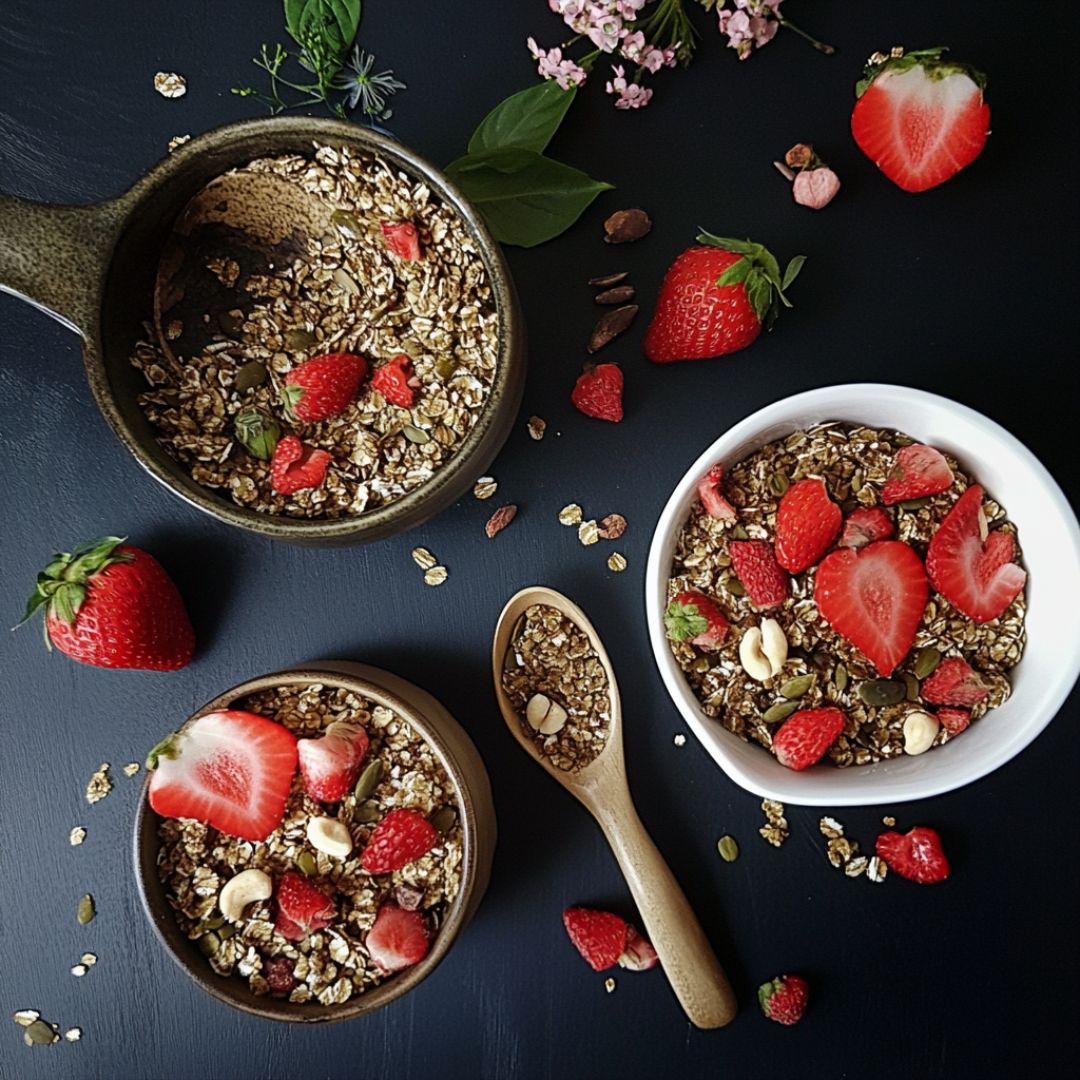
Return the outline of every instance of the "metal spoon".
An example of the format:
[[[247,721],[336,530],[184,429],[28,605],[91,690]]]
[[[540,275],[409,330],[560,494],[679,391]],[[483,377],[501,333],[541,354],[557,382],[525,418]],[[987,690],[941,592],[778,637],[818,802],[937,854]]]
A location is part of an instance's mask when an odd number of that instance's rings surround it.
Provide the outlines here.
[[[668,980],[691,1022],[700,1028],[721,1028],[733,1019],[738,1009],[734,993],[685,895],[639,819],[628,790],[623,752],[621,703],[614,672],[601,640],[582,610],[556,590],[532,586],[510,598],[496,624],[492,657],[496,696],[509,731],[528,754],[586,807],[600,826],[620,866]],[[576,772],[562,771],[538,750],[536,743],[523,731],[521,718],[503,689],[501,678],[515,627],[529,607],[538,603],[553,607],[571,620],[585,633],[606,673],[610,698],[610,727],[605,747],[593,761]]]

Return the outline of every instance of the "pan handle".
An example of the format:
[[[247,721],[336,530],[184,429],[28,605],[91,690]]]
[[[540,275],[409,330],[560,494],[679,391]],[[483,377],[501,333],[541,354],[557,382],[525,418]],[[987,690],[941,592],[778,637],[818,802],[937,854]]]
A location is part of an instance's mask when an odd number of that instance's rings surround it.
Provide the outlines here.
[[[111,201],[81,206],[51,205],[0,194],[0,290],[22,298],[51,315],[85,338],[92,333],[98,316],[99,296],[115,235],[115,228],[122,211],[118,202]]]

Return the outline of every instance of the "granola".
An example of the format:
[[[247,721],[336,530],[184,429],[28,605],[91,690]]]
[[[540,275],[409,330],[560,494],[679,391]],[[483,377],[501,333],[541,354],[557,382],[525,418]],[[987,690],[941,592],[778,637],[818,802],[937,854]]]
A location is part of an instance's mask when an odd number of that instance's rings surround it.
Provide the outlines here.
[[[512,634],[501,683],[518,713],[524,733],[535,742],[540,753],[548,757],[562,771],[577,771],[592,762],[605,747],[610,728],[610,700],[606,672],[584,631],[555,608],[543,604],[529,607]],[[562,725],[551,731],[546,723],[532,723],[537,699],[545,701],[544,717],[561,714]]]
[[[719,520],[695,502],[678,538],[668,588],[669,600],[686,590],[699,590],[714,598],[733,629],[719,649],[705,653],[686,642],[668,642],[705,713],[739,736],[771,750],[776,722],[793,709],[780,690],[799,676],[814,676],[801,682],[797,708],[839,707],[846,716],[846,727],[827,752],[827,760],[839,767],[868,764],[904,755],[904,718],[921,699],[919,689],[925,668],[916,669],[921,652],[932,648],[945,657],[962,657],[975,669],[990,693],[970,709],[973,721],[1006,700],[1011,690],[1007,672],[1018,662],[1024,648],[1026,599],[1023,590],[997,620],[979,625],[960,613],[943,597],[932,591],[910,652],[891,677],[900,699],[877,705],[866,700],[871,683],[882,683],[869,660],[821,618],[813,599],[814,568],[792,577],[791,597],[767,614],[778,622],[787,638],[788,653],[778,673],[762,682],[750,677],[739,661],[739,643],[745,630],[761,621],[731,568],[727,539],[773,539],[778,501],[790,484],[811,476],[820,477],[844,511],[880,505],[880,490],[892,466],[896,450],[914,441],[900,433],[827,421],[768,444],[725,471],[724,492],[737,511],[737,520]],[[930,538],[960,495],[975,481],[946,453],[955,481],[947,492],[895,506],[897,536],[924,557]],[[1017,534],[1003,507],[988,497],[982,505],[990,528]],[[953,737],[943,726],[934,737],[933,748]]]
[[[151,332],[135,346],[131,361],[151,386],[138,400],[165,450],[188,469],[195,481],[254,511],[304,518],[355,516],[392,502],[430,480],[456,453],[487,406],[497,364],[499,320],[485,266],[467,227],[456,212],[436,199],[424,182],[400,172],[378,157],[317,143],[311,157],[295,155],[255,160],[239,171],[272,172],[325,199],[337,216],[333,234],[311,239],[305,252],[262,273],[245,275],[233,260],[208,259],[207,271],[246,300],[221,317],[208,345],[173,363]],[[283,430],[292,426],[280,404],[284,379],[293,368],[316,355],[345,351],[363,355],[374,367],[403,353],[411,359],[419,385],[412,408],[393,405],[367,383],[351,406],[325,421],[300,425],[303,443],[333,455],[322,485],[283,496],[270,486],[268,462],[245,452],[233,429],[238,414],[254,410],[281,418]],[[419,261],[399,259],[388,251],[379,224],[399,220],[415,224],[424,255]]]
[[[227,835],[192,819],[163,819],[159,827],[158,871],[180,926],[190,939],[198,941],[215,972],[244,977],[255,995],[272,993],[268,971],[283,968],[295,983],[286,995],[291,1002],[343,1003],[388,979],[368,957],[364,942],[382,902],[409,894],[434,935],[461,887],[463,842],[458,796],[431,747],[404,721],[386,706],[376,705],[347,690],[314,685],[286,685],[250,696],[234,706],[278,721],[298,736],[314,736],[336,719],[362,723],[370,739],[368,763],[357,786],[370,787],[363,800],[351,793],[338,806],[335,817],[347,827],[355,843],[351,856],[338,860],[313,847],[305,836],[308,820],[332,813],[332,809],[310,798],[298,773],[286,804],[284,821],[264,842],[257,844]],[[313,881],[325,889],[331,885],[338,913],[336,922],[298,942],[275,934],[272,901],[254,903],[239,923],[227,924],[216,909],[219,890],[234,874],[249,868],[261,869],[275,878],[290,870],[309,870]],[[433,849],[398,871],[372,876],[362,869],[359,858],[375,824],[391,810],[405,808],[430,816],[439,810],[446,829]]]

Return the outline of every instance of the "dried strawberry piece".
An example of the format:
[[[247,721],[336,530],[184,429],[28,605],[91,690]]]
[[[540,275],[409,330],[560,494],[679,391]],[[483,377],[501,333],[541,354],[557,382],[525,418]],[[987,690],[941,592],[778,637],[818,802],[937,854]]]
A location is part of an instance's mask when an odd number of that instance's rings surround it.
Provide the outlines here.
[[[411,360],[407,355],[399,354],[377,369],[372,377],[371,384],[374,389],[380,392],[389,403],[404,408],[411,408],[415,402],[415,390],[420,384],[415,374]]]
[[[293,962],[285,957],[277,957],[264,962],[263,973],[272,995],[278,997],[287,996],[298,984],[293,972]]]
[[[421,253],[418,234],[415,226],[409,222],[383,222],[380,227],[387,246],[389,250],[400,258],[407,261],[420,261]]]

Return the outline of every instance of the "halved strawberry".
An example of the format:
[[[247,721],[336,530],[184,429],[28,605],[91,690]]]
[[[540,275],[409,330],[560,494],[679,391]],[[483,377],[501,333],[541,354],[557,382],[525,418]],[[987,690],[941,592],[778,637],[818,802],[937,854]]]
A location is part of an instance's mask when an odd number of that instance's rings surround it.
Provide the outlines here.
[[[845,520],[839,546],[857,550],[873,542],[891,538],[894,534],[895,529],[892,519],[881,507],[864,507],[854,510]]]
[[[572,942],[582,956],[595,971],[602,971],[618,963],[626,948],[629,927],[625,920],[609,912],[579,907],[569,907],[563,914],[564,926]]]
[[[898,450],[893,466],[882,489],[882,501],[887,505],[911,499],[916,499],[946,491],[953,484],[954,478],[951,468],[943,455],[932,447],[921,444],[912,444]]]
[[[335,902],[303,875],[295,871],[287,871],[282,876],[277,886],[275,897],[277,911],[274,927],[275,931],[290,940],[301,941],[311,933],[330,925],[337,913]]]
[[[722,494],[721,487],[723,472],[723,463],[715,463],[699,480],[697,486],[698,495],[706,511],[711,517],[722,520],[735,520],[736,512],[734,508]]]
[[[767,609],[783,603],[790,595],[790,578],[777,562],[772,543],[762,540],[734,541],[729,542],[728,548],[732,567],[738,579],[744,587],[751,604],[760,609]]]
[[[674,641],[686,641],[703,649],[717,649],[728,634],[729,623],[714,601],[701,592],[691,590],[679,594],[668,606],[663,617],[668,635]]]
[[[960,708],[943,706],[936,711],[935,715],[941,726],[952,736],[960,734],[970,725],[971,715],[968,710]]]
[[[406,354],[399,354],[377,369],[372,377],[371,387],[381,393],[388,403],[404,408],[411,408],[415,401],[415,391],[420,385],[414,371],[411,359]]]
[[[988,622],[1001,615],[1023,589],[1027,573],[1014,563],[1015,545],[1013,535],[1000,531],[988,534],[986,520],[982,510],[983,488],[973,484],[955,503],[930,540],[926,561],[928,575],[935,589],[961,612],[977,623]]]
[[[291,495],[298,491],[322,485],[331,459],[330,453],[324,450],[307,446],[296,435],[286,435],[277,444],[270,465],[270,484],[278,494]]]
[[[783,765],[796,771],[802,771],[820,760],[843,730],[845,723],[845,716],[838,708],[800,710],[788,718],[773,736],[772,747],[778,761]]]
[[[158,744],[150,753],[145,766],[152,771],[148,794],[151,809],[164,817],[197,819],[224,833],[252,841],[263,841],[281,823],[297,760],[296,739],[285,726],[257,714],[236,710],[227,710],[205,714]]]
[[[930,703],[970,707],[985,698],[989,692],[976,671],[965,661],[959,658],[949,658],[941,661],[937,668],[921,685],[920,693],[923,699]]]
[[[361,856],[361,864],[364,870],[372,874],[388,873],[402,868],[427,853],[438,842],[438,832],[430,822],[419,812],[409,809],[396,809],[390,811],[375,827]]]
[[[379,909],[374,923],[368,933],[365,943],[368,953],[383,973],[389,974],[414,965],[423,959],[429,951],[430,939],[423,917],[417,910],[406,910],[391,902],[386,902]]]
[[[383,222],[380,227],[388,249],[400,258],[407,261],[418,261],[421,257],[421,252],[418,234],[414,225],[409,222]]]
[[[323,802],[336,802],[344,798],[354,783],[369,748],[368,736],[360,724],[344,720],[332,722],[319,737],[302,739],[298,744],[299,765],[306,791],[314,798]]]
[[[620,422],[623,417],[622,397],[624,381],[623,373],[618,365],[613,363],[603,363],[596,366],[580,375],[571,393],[572,404],[582,413],[591,417],[612,422]]]
[[[811,566],[828,550],[840,530],[842,513],[838,505],[831,500],[823,481],[817,478],[808,478],[797,482],[784,493],[777,510],[775,547],[777,562],[791,573],[799,573]]]
[[[987,78],[980,72],[965,65],[942,60],[943,48],[916,50],[900,57],[884,57],[869,64],[856,88],[857,100],[851,116],[851,131],[858,146],[901,189],[918,193],[942,183],[975,160],[982,150],[989,132],[990,110],[982,97]]]
[[[921,884],[937,883],[946,879],[950,871],[949,863],[943,851],[938,833],[930,827],[915,827],[906,834],[890,831],[878,836],[875,848],[877,856],[885,862],[892,871],[903,877]]]
[[[887,540],[874,543],[860,550],[840,549],[829,555],[817,569],[814,590],[815,604],[828,623],[869,658],[882,676],[888,676],[903,659],[911,647],[928,599],[927,576],[917,554],[903,542]]]

